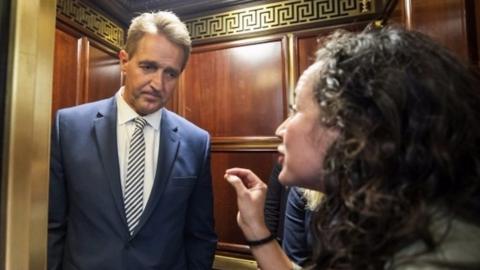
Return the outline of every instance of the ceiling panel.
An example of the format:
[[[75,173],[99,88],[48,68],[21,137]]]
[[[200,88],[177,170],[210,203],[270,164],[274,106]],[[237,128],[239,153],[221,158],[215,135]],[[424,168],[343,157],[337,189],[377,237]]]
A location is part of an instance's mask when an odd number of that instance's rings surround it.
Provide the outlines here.
[[[84,0],[88,3],[99,8],[112,17],[127,26],[132,18],[137,15],[146,11],[167,10],[173,11],[176,14],[183,19],[198,17],[216,12],[245,7],[275,1],[241,0]]]

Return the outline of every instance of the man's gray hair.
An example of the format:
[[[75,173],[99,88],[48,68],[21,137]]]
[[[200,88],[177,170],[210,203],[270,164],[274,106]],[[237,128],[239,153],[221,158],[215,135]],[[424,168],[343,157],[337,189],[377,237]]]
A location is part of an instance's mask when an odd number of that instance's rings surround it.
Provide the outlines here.
[[[127,52],[131,58],[135,53],[139,42],[144,35],[148,33],[151,34],[160,34],[165,36],[169,41],[182,48],[184,55],[182,66],[182,70],[184,69],[189,57],[191,50],[191,39],[187,27],[174,13],[167,11],[159,11],[153,13],[147,12],[135,17],[132,21],[128,31],[125,47],[126,52]]]

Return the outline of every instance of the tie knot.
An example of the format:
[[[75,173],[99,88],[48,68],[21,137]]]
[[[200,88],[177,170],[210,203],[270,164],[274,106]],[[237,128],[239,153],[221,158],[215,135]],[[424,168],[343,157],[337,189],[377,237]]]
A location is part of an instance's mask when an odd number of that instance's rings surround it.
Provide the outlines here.
[[[143,130],[145,126],[147,123],[147,121],[142,117],[136,117],[134,120],[136,129],[138,129]]]

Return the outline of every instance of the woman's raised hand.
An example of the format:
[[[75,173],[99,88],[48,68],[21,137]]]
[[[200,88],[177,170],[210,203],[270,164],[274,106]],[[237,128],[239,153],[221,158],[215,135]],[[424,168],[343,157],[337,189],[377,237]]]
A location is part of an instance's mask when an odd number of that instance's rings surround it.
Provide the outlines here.
[[[241,168],[233,168],[226,171],[225,178],[234,188],[237,194],[237,202],[239,211],[237,215],[237,221],[245,236],[249,240],[262,239],[270,234],[264,220],[264,207],[267,185],[250,170]]]

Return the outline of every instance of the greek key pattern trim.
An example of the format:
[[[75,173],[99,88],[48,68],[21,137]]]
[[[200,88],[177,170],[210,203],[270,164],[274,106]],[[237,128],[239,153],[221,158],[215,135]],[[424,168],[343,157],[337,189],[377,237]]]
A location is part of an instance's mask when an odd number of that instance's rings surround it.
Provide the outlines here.
[[[124,44],[124,31],[122,27],[117,24],[90,7],[77,0],[57,0],[57,15],[62,15],[72,23],[95,34],[99,38],[112,45],[118,48],[122,48]]]
[[[191,38],[195,40],[251,33],[268,30],[321,22],[344,18],[373,14],[376,13],[375,0],[288,0],[275,3],[256,6],[192,19],[185,22],[190,32]]]

